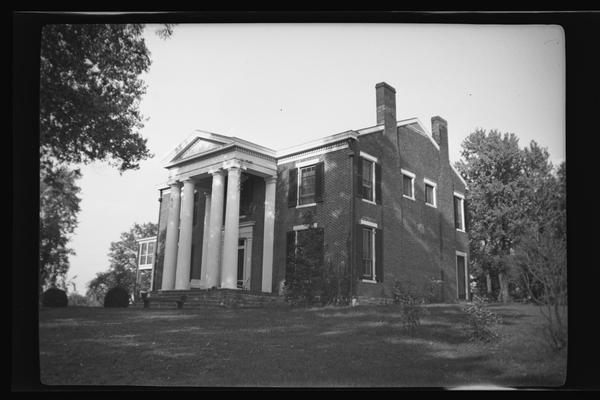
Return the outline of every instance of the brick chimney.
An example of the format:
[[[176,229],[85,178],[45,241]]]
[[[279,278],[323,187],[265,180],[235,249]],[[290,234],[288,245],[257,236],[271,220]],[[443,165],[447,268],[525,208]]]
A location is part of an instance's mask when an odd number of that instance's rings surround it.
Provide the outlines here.
[[[431,124],[432,134],[433,138],[440,148],[440,155],[442,162],[449,163],[448,133],[447,128],[447,121],[439,116],[435,116],[431,118]]]
[[[384,82],[376,83],[376,101],[377,123],[378,125],[383,124],[384,128],[386,134],[393,132],[395,133],[397,120],[396,119],[396,90],[388,84]]]

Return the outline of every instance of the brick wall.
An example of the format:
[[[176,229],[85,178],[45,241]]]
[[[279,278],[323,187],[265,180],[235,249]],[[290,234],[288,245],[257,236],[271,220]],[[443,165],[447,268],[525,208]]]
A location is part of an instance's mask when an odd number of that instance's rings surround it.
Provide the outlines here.
[[[332,264],[337,267],[348,268],[350,248],[349,244],[351,223],[350,218],[351,212],[352,160],[350,148],[346,148],[317,156],[309,156],[305,158],[278,165],[278,176],[276,194],[275,238],[274,249],[273,276],[273,291],[278,292],[281,283],[285,278],[286,254],[286,233],[292,230],[294,225],[317,223],[317,227],[324,228],[324,257],[325,265]],[[288,207],[288,169],[296,167],[296,162],[300,162],[314,158],[318,162],[324,162],[324,201],[314,206],[303,208]]]

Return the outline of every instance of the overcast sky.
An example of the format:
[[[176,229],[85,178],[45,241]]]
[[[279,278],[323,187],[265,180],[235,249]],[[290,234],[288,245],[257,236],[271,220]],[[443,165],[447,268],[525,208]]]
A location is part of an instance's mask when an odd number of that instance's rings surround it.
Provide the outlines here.
[[[475,128],[515,133],[524,147],[533,139],[548,150],[554,163],[565,160],[565,42],[562,28],[549,25],[528,25],[348,24],[190,24],[176,26],[170,39],[162,40],[154,33],[156,26],[148,25],[145,35],[153,63],[143,78],[149,87],[140,106],[147,120],[142,133],[155,157],[140,164],[140,169],[120,174],[103,163],[82,167],[80,221],[70,244],[78,255],[72,256],[68,278],[74,280],[78,292],[85,293],[87,283],[99,272],[108,269],[108,246],[135,223],[158,222],[158,186],[168,178],[162,161],[170,151],[196,129],[237,137],[277,150],[336,133],[376,125],[375,84],[384,81],[397,89],[397,120],[416,117],[430,130],[430,117],[438,115],[448,120],[450,160],[455,163],[460,157],[460,143]]]

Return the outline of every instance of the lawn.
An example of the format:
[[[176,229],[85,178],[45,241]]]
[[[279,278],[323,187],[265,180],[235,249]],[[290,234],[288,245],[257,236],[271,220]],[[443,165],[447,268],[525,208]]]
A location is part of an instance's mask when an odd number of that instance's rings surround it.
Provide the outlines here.
[[[542,320],[536,307],[529,305],[498,305],[491,308],[503,316],[504,322],[498,329],[501,338],[492,345],[469,341],[467,319],[459,305],[429,305],[421,326],[411,332],[403,327],[398,306],[362,306],[350,308],[287,309],[283,308],[245,309],[208,308],[195,310],[115,309],[76,307],[40,310],[40,366],[42,383],[52,385],[225,386],[328,387],[394,387],[427,386],[443,387],[482,384],[506,386],[561,386],[566,377],[566,351],[555,353],[547,348],[541,336]]]

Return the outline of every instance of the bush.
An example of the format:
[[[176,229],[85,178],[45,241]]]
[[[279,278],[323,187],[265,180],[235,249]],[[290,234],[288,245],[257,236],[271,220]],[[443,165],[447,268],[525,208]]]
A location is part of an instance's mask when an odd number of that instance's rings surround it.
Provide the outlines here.
[[[68,307],[68,299],[65,291],[57,288],[50,288],[43,293],[42,304],[47,307]]]
[[[393,303],[400,305],[402,314],[402,321],[405,328],[413,329],[419,326],[421,318],[426,314],[426,310],[421,306],[427,302],[427,298],[424,294],[419,292],[411,281],[395,281],[393,288]]]
[[[495,329],[496,325],[502,323],[501,316],[488,309],[485,299],[476,295],[472,297],[472,301],[465,306],[464,310],[468,315],[468,319],[470,330],[470,339],[484,342],[490,342],[495,340],[499,337]]]
[[[106,295],[104,299],[104,307],[120,307],[124,308],[129,306],[129,294],[127,290],[122,287],[118,286],[109,290]]]

